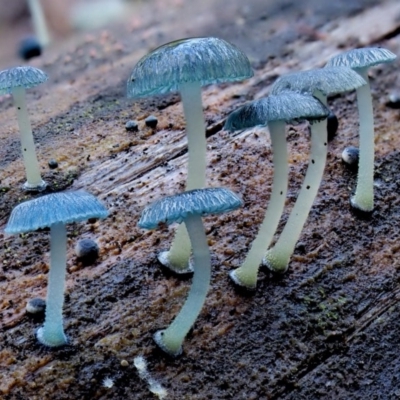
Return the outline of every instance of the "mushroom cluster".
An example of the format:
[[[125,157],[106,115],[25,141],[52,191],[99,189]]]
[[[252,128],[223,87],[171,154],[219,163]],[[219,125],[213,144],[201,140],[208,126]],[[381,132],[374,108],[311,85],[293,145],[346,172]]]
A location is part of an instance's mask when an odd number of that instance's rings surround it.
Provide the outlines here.
[[[357,91],[360,126],[360,151],[344,153],[343,159],[359,160],[357,190],[351,201],[352,206],[366,212],[373,210],[373,192],[372,188],[374,141],[372,105],[367,70],[371,66],[392,61],[397,57],[387,49],[370,48],[352,50],[331,59],[326,67],[282,76],[273,85],[269,96],[248,103],[231,113],[227,118],[224,129],[228,131],[237,131],[260,125],[268,129],[272,144],[274,169],[273,186],[265,216],[257,235],[242,265],[229,273],[234,283],[252,291],[256,288],[259,265],[263,264],[276,273],[284,273],[288,268],[290,259],[317,194],[322,179],[327,156],[328,132],[327,117],[334,115],[327,107],[327,96],[353,90]],[[177,274],[193,272],[192,284],[185,303],[170,325],[154,334],[154,340],[163,351],[172,356],[181,354],[183,341],[202,310],[210,284],[211,274],[211,259],[202,217],[211,214],[221,214],[240,208],[242,199],[228,188],[206,187],[206,140],[201,91],[203,85],[244,80],[252,76],[253,72],[248,59],[242,51],[222,39],[205,37],[183,39],[163,45],[141,59],[133,69],[127,83],[128,97],[137,98],[175,91],[180,92],[185,117],[188,142],[188,172],[185,192],[162,198],[145,207],[138,222],[139,228],[154,229],[161,224],[180,223],[169,251],[159,253],[158,260]],[[5,232],[15,234],[50,228],[50,266],[46,301],[37,299],[26,307],[29,313],[45,312],[45,322],[35,333],[39,342],[49,347],[59,347],[68,343],[64,328],[62,311],[64,302],[67,238],[66,224],[94,218],[105,218],[109,213],[97,198],[85,191],[45,194],[17,205],[11,213]],[[41,70],[31,67],[16,67],[0,72],[0,94],[11,93],[14,99],[21,135],[22,151],[27,177],[24,190],[39,192],[47,187],[41,176],[25,102],[25,90],[46,81],[48,76]],[[294,121],[308,121],[311,133],[311,147],[306,175],[291,213],[279,238],[273,247],[269,249],[283,212],[288,188],[288,158],[285,128]],[[76,245],[76,254],[85,266],[95,261],[99,254],[99,248],[93,240],[83,239]],[[154,129],[158,123],[154,117],[148,119],[147,124]],[[138,126],[133,123],[125,128],[134,131]],[[192,251],[194,262],[188,262]]]
[[[308,167],[304,181],[294,206],[284,229],[274,247],[267,252],[263,260],[264,264],[274,272],[283,273],[287,270],[289,261],[318,191],[321,182],[326,161],[328,140],[327,135],[327,123],[325,119],[315,123],[312,127],[311,140],[311,148]],[[289,74],[278,79],[272,87],[271,93],[275,94],[290,91],[305,93],[309,93],[320,99],[323,104],[327,104],[327,95],[334,94],[356,89],[367,83],[351,69],[344,67],[332,67]]]
[[[286,122],[301,120],[317,121],[326,119],[329,113],[328,108],[317,99],[310,95],[287,91],[277,95],[272,95],[250,103],[233,112],[226,120],[225,129],[231,131],[244,129],[259,125],[267,125],[270,133],[273,152],[274,173],[273,178],[273,187],[266,213],[263,221],[242,266],[236,270],[231,272],[230,276],[235,283],[248,289],[255,289],[257,277],[258,268],[272,240],[284,208],[288,184],[288,166],[285,127]],[[315,131],[312,136],[318,136]]]
[[[245,80],[253,75],[249,60],[243,52],[235,46],[221,39],[212,37],[200,37],[183,39],[168,43],[156,49],[141,59],[135,66],[127,83],[128,98],[134,98],[176,91],[180,91],[186,123],[186,132],[188,139],[188,170],[186,190],[206,187],[206,141],[201,92],[201,86],[218,83]],[[176,273],[183,274],[194,271],[189,262],[190,252],[190,242],[184,225],[180,225],[169,251],[161,253],[158,258],[161,263]]]
[[[184,222],[188,232],[193,249],[194,269],[192,284],[186,301],[178,315],[167,329],[156,332],[154,339],[161,349],[174,357],[181,353],[183,340],[195,321],[203,306],[210,283],[211,273],[211,260],[204,228],[201,217],[211,214],[220,214],[234,210],[242,205],[241,199],[227,188],[206,188],[190,190],[173,196],[168,196],[157,201],[145,208],[138,224],[141,228],[154,229],[161,223]]]

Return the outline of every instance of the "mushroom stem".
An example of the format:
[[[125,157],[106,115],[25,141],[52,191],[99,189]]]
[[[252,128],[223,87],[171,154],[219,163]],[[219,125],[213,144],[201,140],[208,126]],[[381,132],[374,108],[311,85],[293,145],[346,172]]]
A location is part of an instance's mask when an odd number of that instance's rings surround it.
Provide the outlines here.
[[[253,242],[244,262],[240,268],[230,272],[231,279],[237,284],[253,291],[256,287],[258,270],[266,251],[272,240],[284,208],[288,183],[288,172],[287,149],[285,133],[285,121],[268,122],[273,152],[273,158],[274,170],[272,191],[267,210],[263,221],[259,229],[257,236]]]
[[[170,250],[159,253],[158,258],[159,262],[172,271],[178,274],[185,274],[193,272],[193,268],[190,262],[189,262],[191,250],[191,245],[188,233],[185,224],[180,224],[175,232],[175,236],[172,242]]]
[[[202,103],[201,92],[201,86],[199,82],[189,82],[180,86],[181,95],[186,123],[186,131],[188,139],[188,172],[186,190],[202,188],[206,186],[206,180],[205,176],[206,166],[206,145],[205,126]],[[176,273],[182,274],[194,271],[189,263],[191,249],[188,234],[184,224],[181,224],[177,229],[170,250],[159,255],[159,261]]]
[[[311,128],[311,146],[310,159],[305,178],[299,194],[288,220],[279,238],[274,247],[267,251],[263,263],[271,270],[278,273],[283,273],[287,270],[289,261],[307,218],[319,188],[321,182],[326,161],[327,151],[327,123],[326,119],[320,122],[314,123]],[[327,103],[325,98],[324,104]]]
[[[205,126],[201,94],[201,84],[198,82],[189,82],[180,86],[180,90],[184,112],[186,123],[186,132],[188,139],[188,172],[186,190],[202,188],[206,186],[205,169],[206,171],[206,145]]]
[[[374,165],[374,122],[372,100],[367,68],[355,69],[365,80],[367,84],[356,89],[359,117],[359,163],[357,184],[355,194],[351,199],[351,206],[365,212],[372,212],[374,205],[374,192],[373,187]]]
[[[12,91],[15,107],[17,111],[17,118],[20,131],[22,148],[22,153],[27,177],[27,181],[24,185],[24,189],[30,191],[38,191],[42,190],[46,187],[46,183],[42,179],[39,170],[39,164],[36,155],[31,126],[28,115],[25,96],[25,89],[22,87],[14,87]]]
[[[194,267],[194,273],[191,287],[187,299],[179,313],[167,329],[155,332],[154,340],[161,349],[172,356],[176,356],[181,353],[183,340],[199,315],[205,301],[209,287],[211,275],[211,259],[204,228],[200,215],[188,215],[185,220],[185,224],[193,247]]]
[[[50,263],[50,269],[48,279],[48,287],[46,301],[46,306],[45,321],[43,327],[39,328],[37,332],[37,338],[43,344],[50,347],[55,347],[64,345],[68,342],[63,329],[63,320],[62,311],[64,299],[66,268],[66,246],[67,240],[65,224],[61,223],[56,223],[51,226],[51,232],[50,242],[51,246]]]
[[[48,31],[44,14],[43,9],[41,5],[40,0],[28,0],[28,4],[32,18],[34,29],[36,33],[39,43],[45,48],[50,42],[50,37]]]

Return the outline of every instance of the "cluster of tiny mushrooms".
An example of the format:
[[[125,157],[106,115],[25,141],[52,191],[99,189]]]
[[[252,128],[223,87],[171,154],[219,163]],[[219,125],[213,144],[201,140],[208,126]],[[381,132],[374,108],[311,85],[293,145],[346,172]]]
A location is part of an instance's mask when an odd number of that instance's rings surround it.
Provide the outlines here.
[[[243,130],[259,125],[268,127],[273,151],[273,186],[264,220],[242,266],[230,272],[230,276],[234,283],[249,290],[255,290],[259,265],[263,264],[276,273],[284,273],[317,193],[322,177],[327,155],[327,96],[351,90],[357,90],[360,145],[357,187],[351,201],[352,206],[364,212],[371,212],[373,208],[374,133],[372,103],[367,71],[370,66],[393,61],[396,57],[391,51],[381,48],[361,48],[348,51],[333,57],[324,68],[283,75],[273,85],[269,96],[246,104],[229,115],[224,126],[227,131]],[[211,269],[210,254],[201,217],[212,213],[224,213],[242,206],[242,200],[228,188],[206,187],[206,141],[201,92],[201,87],[205,85],[244,80],[254,75],[249,60],[241,50],[221,39],[207,37],[182,39],[163,45],[142,58],[134,68],[127,82],[128,98],[136,98],[176,91],[180,92],[185,116],[188,141],[188,172],[186,190],[181,193],[159,199],[145,208],[138,223],[141,228],[154,229],[161,223],[180,223],[169,251],[159,254],[158,260],[177,274],[193,273],[192,285],[182,309],[167,329],[155,332],[154,339],[158,346],[169,355],[176,356],[181,353],[183,341],[202,309],[210,283]],[[66,223],[106,217],[108,213],[105,207],[92,195],[84,191],[47,194],[17,205],[11,213],[5,233],[16,234],[49,227],[51,248],[45,319],[44,325],[36,331],[36,337],[43,344],[50,347],[62,346],[68,343],[64,330],[62,313],[66,267]],[[24,65],[0,72],[0,94],[11,93],[14,99],[21,136],[22,150],[27,177],[23,190],[41,192],[47,185],[41,177],[35,152],[32,132],[25,103],[25,90],[47,80],[46,74],[38,69]],[[288,159],[285,132],[286,123],[308,120],[311,128],[311,147],[308,167],[303,184],[288,220],[276,244],[269,248],[283,212],[288,185]]]

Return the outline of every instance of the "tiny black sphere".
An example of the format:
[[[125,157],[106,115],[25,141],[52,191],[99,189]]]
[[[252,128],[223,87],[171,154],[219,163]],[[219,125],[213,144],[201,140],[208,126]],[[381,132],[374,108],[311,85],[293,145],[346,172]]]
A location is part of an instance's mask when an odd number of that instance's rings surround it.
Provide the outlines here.
[[[336,135],[338,128],[338,120],[335,114],[331,111],[330,112],[327,118],[327,125],[328,141],[331,141]]]
[[[32,58],[40,56],[42,53],[42,47],[37,39],[33,36],[30,36],[25,38],[21,41],[19,45],[18,52],[19,57],[26,61],[31,59]]]
[[[128,120],[125,125],[125,129],[128,131],[137,132],[138,130],[138,124],[137,122],[133,120]]]
[[[44,300],[40,298],[33,298],[28,301],[26,307],[26,311],[30,314],[42,314],[45,312],[46,304],[45,300]]]
[[[55,159],[51,159],[48,161],[48,165],[50,169],[56,169],[58,167],[58,163]]]
[[[145,119],[145,122],[146,126],[151,127],[149,128],[155,129],[158,123],[158,119],[155,116],[151,115]]]
[[[344,149],[342,153],[342,159],[345,164],[349,167],[353,169],[357,169],[359,160],[359,149],[353,146],[349,146]]]
[[[75,248],[75,252],[79,260],[85,265],[89,265],[93,263],[98,258],[99,254],[99,247],[95,241],[91,239],[82,239],[76,244]]]
[[[390,93],[388,97],[388,101],[386,102],[386,106],[393,109],[400,109],[400,94],[398,91],[394,91]]]

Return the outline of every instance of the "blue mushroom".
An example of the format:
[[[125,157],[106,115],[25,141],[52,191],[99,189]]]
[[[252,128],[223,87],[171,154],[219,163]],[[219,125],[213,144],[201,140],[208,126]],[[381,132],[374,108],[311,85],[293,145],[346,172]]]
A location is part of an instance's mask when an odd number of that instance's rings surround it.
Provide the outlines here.
[[[210,37],[179,39],[156,49],[141,59],[134,68],[127,84],[128,98],[135,98],[177,91],[180,91],[186,123],[186,131],[188,139],[188,172],[186,190],[206,187],[205,173],[206,169],[206,145],[205,126],[201,95],[201,87],[210,84],[243,80],[253,75],[249,60],[243,52],[231,44],[221,39]],[[190,242],[183,223],[178,229],[170,250],[159,255],[159,261],[176,273],[185,273],[193,271],[189,262],[190,252]]]
[[[45,189],[46,184],[41,177],[33,139],[32,130],[27,109],[25,95],[25,90],[36,86],[44,82],[48,79],[47,75],[39,69],[28,66],[21,66],[5,70],[0,72],[0,95],[9,94],[13,95],[15,107],[17,112],[17,118],[20,131],[23,159],[27,177],[27,181],[24,185],[24,189],[28,191],[40,191]]]
[[[268,268],[277,273],[283,273],[287,270],[289,261],[317,194],[323,175],[327,154],[327,121],[324,119],[313,124],[311,130],[311,145],[308,168],[300,191],[290,215],[282,232],[277,242],[265,255],[263,262]],[[272,85],[271,94],[278,94],[283,92],[292,91],[311,94],[317,98],[326,106],[328,94],[335,94],[355,89],[366,84],[365,80],[350,68],[342,67],[330,67],[294,73],[282,76]]]
[[[397,56],[387,49],[373,47],[371,48],[361,48],[349,50],[334,57],[329,60],[326,67],[347,67],[352,69],[356,72],[366,81],[366,85],[361,86],[356,89],[359,115],[359,140],[360,146],[358,176],[355,194],[351,199],[351,206],[366,213],[373,211],[374,203],[373,183],[374,169],[374,119],[371,92],[368,75],[368,71],[370,67],[383,63],[393,62]]]
[[[40,343],[50,347],[62,346],[67,343],[67,338],[64,332],[62,311],[64,300],[66,265],[66,248],[67,238],[65,225],[68,223],[82,221],[92,218],[105,218],[109,213],[96,197],[84,191],[56,193],[43,196],[20,204],[13,209],[5,231],[10,234],[16,234],[33,231],[42,228],[50,227],[50,266],[46,304],[45,322],[43,326],[37,330],[36,336]]]
[[[182,350],[182,344],[185,337],[197,318],[203,306],[210,283],[211,271],[211,265],[210,254],[204,228],[201,217],[213,213],[224,213],[236,209],[242,205],[242,200],[230,190],[225,188],[207,188],[187,191],[180,194],[163,198],[145,208],[139,222],[139,227],[147,229],[154,229],[161,223],[169,224],[174,222],[185,223],[190,239],[193,250],[194,266],[194,272],[192,284],[187,299],[179,313],[167,329],[156,332],[154,339],[160,348],[171,356],[178,356]]]
[[[272,95],[249,103],[232,112],[227,119],[224,129],[231,131],[249,128],[259,125],[268,125],[273,151],[273,161],[274,165],[273,186],[267,210],[263,221],[247,255],[241,267],[230,272],[231,279],[238,285],[253,291],[256,287],[258,268],[272,240],[284,208],[288,184],[288,166],[285,130],[286,122],[305,119],[312,121],[325,119],[329,113],[328,108],[311,95],[283,91],[280,95]]]

